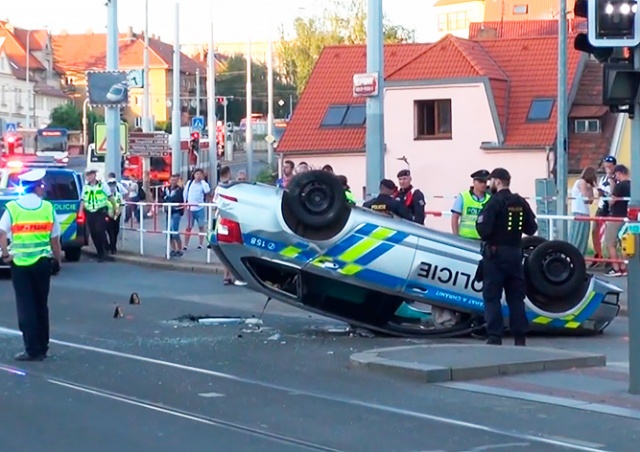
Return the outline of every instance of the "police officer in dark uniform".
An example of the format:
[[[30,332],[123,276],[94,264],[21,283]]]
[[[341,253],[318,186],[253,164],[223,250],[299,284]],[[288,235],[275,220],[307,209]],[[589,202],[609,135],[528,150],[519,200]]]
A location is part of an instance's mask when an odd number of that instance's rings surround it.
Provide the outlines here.
[[[538,228],[535,215],[526,200],[517,194],[512,193],[509,188],[511,176],[505,168],[495,168],[490,175],[492,196],[479,215],[476,224],[476,229],[483,243],[482,277],[487,337],[487,344],[501,346],[504,326],[501,301],[503,289],[509,311],[509,325],[516,346],[525,346],[528,326],[524,302],[526,291],[523,268],[523,253],[521,247],[522,234],[531,235],[535,234]]]
[[[400,187],[397,193],[397,200],[404,204],[409,209],[413,215],[413,221],[423,225],[425,220],[425,198],[423,193],[419,190],[414,188],[411,183],[412,182],[410,170],[406,169],[398,172],[397,176]]]
[[[413,220],[413,216],[410,210],[403,204],[392,196],[396,190],[396,186],[394,182],[387,179],[383,179],[380,184],[378,196],[364,203],[363,207],[368,208],[375,211],[389,214],[393,214],[400,217],[411,221]]]

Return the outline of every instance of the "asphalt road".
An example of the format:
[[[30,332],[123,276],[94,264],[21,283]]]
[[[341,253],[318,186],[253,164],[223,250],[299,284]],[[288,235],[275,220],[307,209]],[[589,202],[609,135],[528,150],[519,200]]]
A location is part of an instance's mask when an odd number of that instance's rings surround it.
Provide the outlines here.
[[[234,316],[243,317],[259,316],[266,299],[240,287],[223,287],[217,277],[147,269],[120,264],[97,264],[90,261],[67,265],[54,281],[50,300],[53,342],[50,358],[41,363],[15,364],[11,356],[20,350],[21,342],[15,331],[15,311],[10,281],[0,280],[0,451],[40,451],[44,443],[50,452],[78,450],[109,451],[284,451],[295,450],[386,451],[519,451],[592,450],[635,451],[640,428],[637,421],[536,403],[479,394],[399,380],[346,366],[350,355],[360,350],[419,342],[400,339],[352,337],[328,331],[338,324],[277,303],[271,303],[262,318],[264,326],[260,331],[246,325],[200,325],[176,319],[186,315]],[[617,340],[626,333],[621,323],[612,327],[611,340]],[[140,294],[141,306],[127,305],[131,292]],[[126,317],[113,319],[116,303],[122,305]]]

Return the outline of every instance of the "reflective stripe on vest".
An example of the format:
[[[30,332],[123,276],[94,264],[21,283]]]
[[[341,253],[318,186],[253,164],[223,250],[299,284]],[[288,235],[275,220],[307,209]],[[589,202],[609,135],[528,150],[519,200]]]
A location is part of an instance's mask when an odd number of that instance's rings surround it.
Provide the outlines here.
[[[476,229],[476,221],[481,210],[488,201],[490,196],[486,195],[483,201],[477,201],[469,191],[461,193],[462,199],[462,210],[459,231],[459,235],[462,237],[474,239],[481,239]]]
[[[20,206],[16,201],[11,201],[5,206],[11,218],[11,232],[12,236],[11,249],[14,264],[18,266],[29,266],[34,264],[41,258],[51,256],[51,247],[50,242],[54,221],[55,212],[52,204],[47,201],[42,201],[41,205],[36,209],[27,209]]]
[[[94,185],[87,184],[83,188],[83,200],[85,209],[89,212],[95,212],[102,208],[108,207],[109,205],[108,195],[103,191],[101,182],[98,182]]]

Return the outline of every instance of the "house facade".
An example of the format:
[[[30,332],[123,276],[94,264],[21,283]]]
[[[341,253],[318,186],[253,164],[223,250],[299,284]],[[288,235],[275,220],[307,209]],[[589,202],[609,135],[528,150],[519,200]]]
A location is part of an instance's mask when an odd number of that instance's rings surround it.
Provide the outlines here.
[[[0,130],[4,130],[5,123],[15,123],[24,128],[42,128],[49,124],[51,111],[57,107],[69,102],[70,98],[62,91],[60,81],[60,70],[53,61],[51,36],[46,30],[27,30],[16,27],[9,23],[0,21]],[[30,116],[30,124],[27,124],[27,116]],[[27,69],[30,75],[27,82]]]
[[[429,226],[444,230],[449,230],[449,219],[437,218],[437,212],[448,212],[456,195],[470,186],[470,173],[480,169],[506,168],[512,173],[514,190],[525,196],[535,196],[536,179],[550,178],[555,170],[556,124],[556,72],[557,38],[553,36],[481,40],[468,40],[449,35],[432,45],[400,53],[401,46],[388,46],[385,50],[386,77],[384,97],[385,117],[385,176],[394,180],[398,170],[410,167],[415,185],[426,193],[428,210],[435,213],[427,222]],[[306,90],[278,147],[280,160],[304,161],[317,168],[329,163],[337,173],[346,175],[352,190],[360,198],[364,196],[365,166],[364,144],[366,128],[362,100],[352,97],[352,75],[365,71],[366,59],[358,60],[359,50],[340,46],[325,49],[315,68]],[[621,130],[619,118],[597,105],[600,100],[594,93],[603,82],[596,75],[601,72],[600,66],[574,51],[572,38],[568,44],[568,85],[566,90],[571,108],[568,120],[570,125],[569,150],[571,169],[578,173],[586,165],[597,165],[604,155],[617,152]]]
[[[53,37],[53,44],[55,63],[63,69],[64,88],[72,97],[80,109],[87,95],[86,71],[100,71],[106,69],[106,34],[87,33],[83,34],[68,34],[64,32]],[[151,115],[156,123],[170,121],[173,98],[173,46],[163,42],[154,36],[149,37],[150,56],[149,85],[151,101]],[[183,125],[188,125],[190,112],[195,112],[197,101],[196,95],[198,79],[200,84],[200,97],[201,112],[206,113],[206,66],[181,53],[181,85],[180,89],[181,109],[183,113]],[[130,28],[127,32],[120,35],[119,42],[120,51],[119,58],[119,68],[124,71],[144,68],[144,34],[135,32]],[[141,126],[143,98],[143,89],[132,89],[129,94],[129,106],[123,110],[123,117],[133,126]]]

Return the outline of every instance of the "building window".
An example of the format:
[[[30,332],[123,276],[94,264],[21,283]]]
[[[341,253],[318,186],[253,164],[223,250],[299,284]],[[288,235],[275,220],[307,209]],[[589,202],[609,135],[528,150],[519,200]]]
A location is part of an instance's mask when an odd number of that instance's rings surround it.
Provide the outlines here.
[[[438,15],[438,27],[439,31],[463,30],[469,27],[470,20],[466,11],[460,11],[444,14]]]
[[[537,98],[532,100],[530,108],[527,117],[527,121],[546,121],[550,119],[554,104],[556,100],[549,98]]]
[[[575,121],[575,134],[584,134],[589,133],[594,134],[600,133],[600,120],[596,119],[579,119]]]
[[[366,121],[366,107],[362,103],[357,105],[333,105],[329,106],[321,124],[322,127],[333,127],[350,126],[355,127],[364,125]]]
[[[452,139],[452,124],[451,103],[451,99],[440,99],[438,100],[420,100],[414,102],[414,139]]]
[[[516,15],[524,15],[528,14],[528,5],[514,5],[513,10],[513,14]]]

